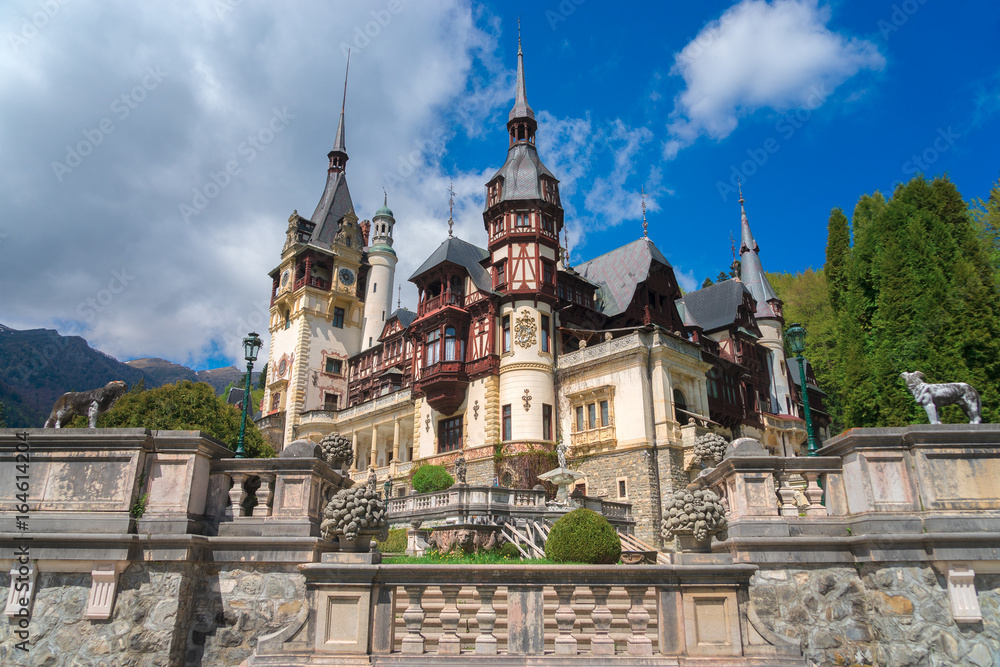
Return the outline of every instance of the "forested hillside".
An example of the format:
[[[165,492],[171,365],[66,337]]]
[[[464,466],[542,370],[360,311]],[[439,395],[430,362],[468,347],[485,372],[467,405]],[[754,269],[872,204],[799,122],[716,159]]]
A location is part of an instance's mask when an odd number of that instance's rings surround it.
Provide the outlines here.
[[[929,382],[966,381],[978,389],[983,399],[983,421],[996,423],[1000,414],[1000,181],[994,186],[989,201],[967,204],[946,176],[928,181],[920,176],[899,187],[887,201],[880,193],[861,196],[850,219],[839,208],[831,211],[828,233],[827,260],[824,270],[768,276],[786,305],[786,323],[800,321],[808,328],[806,355],[813,364],[819,384],[828,392],[836,427],[895,426],[926,422],[925,412],[916,405],[899,376],[902,371],[923,370]],[[956,406],[943,411],[943,422],[961,422],[966,419]]]

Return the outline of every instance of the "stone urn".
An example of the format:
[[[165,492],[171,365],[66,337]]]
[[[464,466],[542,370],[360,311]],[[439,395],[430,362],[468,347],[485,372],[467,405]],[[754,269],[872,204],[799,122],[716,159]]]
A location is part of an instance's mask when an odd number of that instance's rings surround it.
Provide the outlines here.
[[[321,441],[319,445],[323,458],[334,470],[342,472],[353,463],[354,457],[351,441],[346,437],[338,433],[331,433],[324,437]]]
[[[661,525],[661,535],[666,542],[677,538],[680,550],[684,552],[711,553],[711,541],[713,536],[720,540],[724,540],[728,537],[725,510],[719,496],[710,490],[701,488],[698,484],[691,484],[686,489],[675,492],[664,508],[664,518]]]

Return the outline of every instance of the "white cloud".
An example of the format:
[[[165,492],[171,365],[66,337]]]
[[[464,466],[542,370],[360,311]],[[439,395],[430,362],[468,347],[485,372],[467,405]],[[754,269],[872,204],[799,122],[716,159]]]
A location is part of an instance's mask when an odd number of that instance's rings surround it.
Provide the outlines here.
[[[835,88],[862,70],[881,70],[886,62],[874,43],[836,33],[827,28],[831,10],[814,0],[745,0],[726,11],[719,19],[708,24],[676,57],[671,73],[684,77],[685,89],[677,96],[664,152],[666,159],[673,159],[679,151],[704,135],[716,139],[726,138],[736,127],[740,118],[760,109],[816,108],[822,104]]]
[[[677,266],[674,266],[674,273],[679,285],[684,292],[687,293],[695,291],[700,288],[700,286],[695,278],[693,270],[684,271]]]

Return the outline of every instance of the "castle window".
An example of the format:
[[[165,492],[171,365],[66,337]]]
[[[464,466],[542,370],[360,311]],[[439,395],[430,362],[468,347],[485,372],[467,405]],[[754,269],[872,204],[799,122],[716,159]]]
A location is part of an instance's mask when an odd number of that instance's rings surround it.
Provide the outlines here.
[[[627,478],[617,478],[617,483],[618,499],[624,499],[628,498],[627,482]]]
[[[334,315],[332,323],[334,327],[339,328],[344,328],[345,309],[338,307],[334,307]]]
[[[345,240],[345,244],[347,247],[351,247],[352,243],[352,241],[350,237],[346,237]]]
[[[373,288],[372,292],[373,294],[377,292],[377,283],[373,283]]]
[[[516,226],[519,228],[526,228],[530,226],[530,219],[529,214],[525,213],[517,213],[516,216]]]
[[[502,438],[504,441],[508,441],[512,439],[512,412],[511,405],[510,404],[502,406]]]
[[[280,406],[280,401],[281,395],[279,391],[272,396],[271,409],[272,412],[278,410]]]
[[[449,419],[440,420],[438,425],[439,433],[439,441],[438,452],[444,452],[462,449],[462,434],[463,418],[459,416]]]
[[[544,352],[549,352],[550,343],[549,339],[550,319],[548,315],[541,315],[541,325],[540,329],[541,345],[541,350]]]
[[[342,375],[342,368],[343,362],[341,360],[330,358],[325,359],[325,372],[328,373],[338,375]]]
[[[551,285],[554,284],[554,268],[552,264],[548,262],[543,261],[542,265],[543,271],[543,283]]]
[[[507,315],[502,317],[502,334],[503,338],[502,343],[502,352],[511,352],[511,339],[510,316]]]
[[[689,416],[687,413],[687,405],[684,395],[680,389],[674,389],[673,393],[675,408],[675,419],[682,425],[686,425],[689,421]]]
[[[583,406],[578,406],[575,408],[576,426],[576,431],[580,432],[584,430]]]
[[[542,436],[544,440],[552,440],[552,406],[547,404],[543,404],[542,409]]]
[[[445,330],[445,361],[453,361],[457,360],[457,348],[456,331],[454,327],[449,326]]]
[[[431,366],[438,363],[440,359],[440,348],[439,344],[440,338],[440,330],[435,330],[428,333],[426,339],[426,345],[425,366]]]
[[[572,446],[616,446],[612,397],[614,392],[614,386],[607,385],[568,395],[574,415],[571,442]]]
[[[339,409],[339,395],[331,392],[324,392],[324,411],[335,411]]]
[[[549,232],[553,232],[553,221],[551,217],[547,216],[542,216],[542,222],[544,231]]]

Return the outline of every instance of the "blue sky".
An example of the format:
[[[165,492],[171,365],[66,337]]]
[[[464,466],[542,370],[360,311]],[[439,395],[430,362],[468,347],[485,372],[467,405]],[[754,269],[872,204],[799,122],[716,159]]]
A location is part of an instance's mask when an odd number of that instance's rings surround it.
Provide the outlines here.
[[[394,212],[403,305],[415,306],[415,289],[404,280],[447,235],[448,183],[456,184],[456,234],[483,246],[484,183],[504,161],[507,143],[504,124],[513,99],[518,15],[521,20],[529,100],[539,119],[538,142],[542,159],[561,181],[574,264],[641,236],[640,190],[646,189],[650,236],[672,262],[683,287],[692,289],[730,264],[730,234],[739,237],[739,197],[731,190],[736,174],[742,179],[747,210],[766,270],[795,272],[823,265],[828,211],[838,205],[849,213],[860,194],[890,189],[915,173],[948,174],[966,198],[985,197],[999,174],[1000,63],[997,50],[1000,8],[988,2],[813,2],[809,0],[615,4],[592,1],[467,3],[463,0],[275,3],[247,0],[152,5],[113,1],[98,4],[25,1],[0,7],[0,164],[6,177],[0,185],[0,322],[18,329],[47,327],[85,336],[92,345],[122,359],[156,355],[200,369],[226,365],[239,355],[239,339],[252,327],[263,333],[270,283],[266,273],[277,264],[290,212],[311,213],[321,194],[341,100],[346,45],[353,46],[347,104],[348,180],[360,218],[372,216],[386,186]]]

